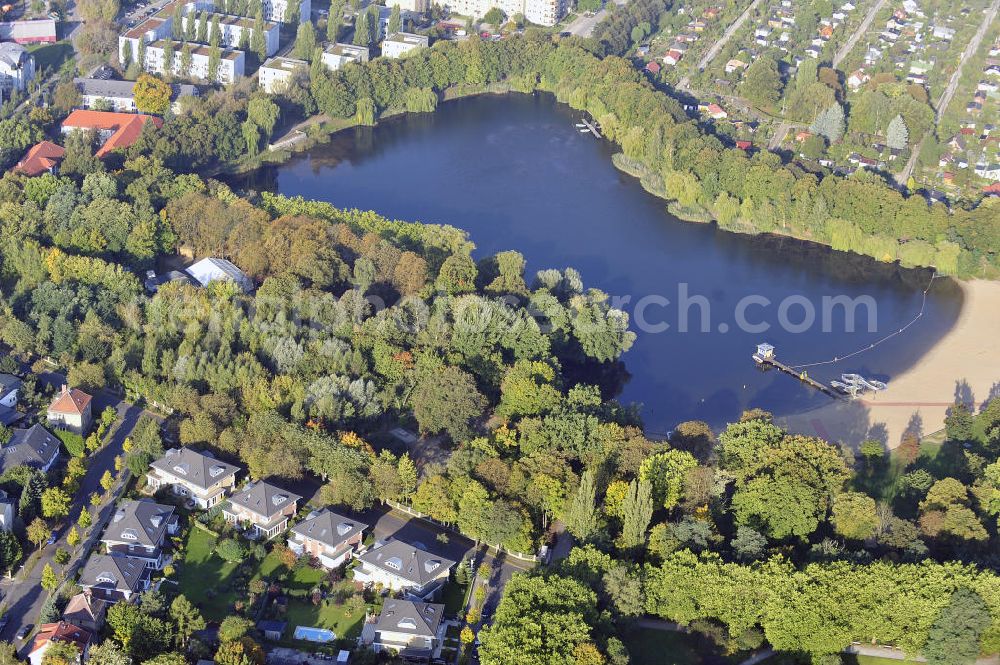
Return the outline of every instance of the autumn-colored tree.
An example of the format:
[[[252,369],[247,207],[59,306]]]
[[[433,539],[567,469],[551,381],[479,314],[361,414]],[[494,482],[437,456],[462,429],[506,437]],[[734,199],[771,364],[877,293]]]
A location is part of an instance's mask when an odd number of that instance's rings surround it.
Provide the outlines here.
[[[41,518],[37,518],[29,524],[26,531],[28,540],[38,548],[47,541],[51,534],[50,530],[46,523]]]
[[[172,93],[171,87],[164,81],[157,77],[150,74],[144,73],[137,78],[134,88],[134,95],[136,107],[140,112],[160,115],[164,114],[169,110]]]

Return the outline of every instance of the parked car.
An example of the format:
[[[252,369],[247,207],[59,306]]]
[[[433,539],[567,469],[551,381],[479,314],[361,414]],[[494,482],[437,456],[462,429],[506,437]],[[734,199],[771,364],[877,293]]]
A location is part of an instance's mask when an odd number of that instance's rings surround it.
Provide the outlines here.
[[[21,628],[16,635],[16,639],[20,640],[24,640],[31,632],[33,628],[33,624],[27,624]]]
[[[52,545],[52,544],[56,543],[59,537],[59,531],[54,530],[51,534],[47,542],[48,545]]]

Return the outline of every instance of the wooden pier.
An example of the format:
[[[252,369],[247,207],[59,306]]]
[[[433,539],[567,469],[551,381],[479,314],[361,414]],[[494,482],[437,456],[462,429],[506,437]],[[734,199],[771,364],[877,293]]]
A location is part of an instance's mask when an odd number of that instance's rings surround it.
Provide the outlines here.
[[[588,120],[586,118],[582,118],[581,121],[594,136],[599,139],[602,138],[600,133],[596,126]]]
[[[751,358],[761,367],[773,367],[798,379],[802,382],[833,398],[841,399],[843,396],[832,388],[823,384],[808,376],[806,372],[799,372],[779,361],[774,354],[774,348],[767,344],[760,344],[757,351]]]

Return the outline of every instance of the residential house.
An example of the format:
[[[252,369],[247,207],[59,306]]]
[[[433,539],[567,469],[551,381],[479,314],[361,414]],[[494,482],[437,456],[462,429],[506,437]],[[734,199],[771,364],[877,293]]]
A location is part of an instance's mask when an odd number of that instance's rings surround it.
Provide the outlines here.
[[[422,48],[426,48],[430,44],[427,36],[403,32],[399,32],[389,36],[384,39],[381,45],[383,57],[395,58],[400,57],[412,51]]]
[[[62,123],[61,130],[64,135],[76,130],[96,131],[102,144],[101,148],[96,153],[96,157],[103,157],[113,151],[131,146],[140,136],[145,126],[150,123],[158,130],[164,122],[159,118],[142,114],[120,113],[77,109],[73,111]]]
[[[977,175],[982,178],[994,181],[1000,181],[1000,164],[996,163],[992,164],[977,164],[974,170]]]
[[[22,385],[21,379],[13,375],[5,373],[0,373],[0,425],[9,426],[21,419],[24,415],[16,410],[19,397],[19,391]]]
[[[0,446],[0,475],[17,466],[27,466],[47,473],[52,467],[60,455],[60,440],[40,425],[36,424],[27,429],[15,429],[7,442]]]
[[[704,107],[704,110],[706,114],[713,119],[718,120],[724,119],[728,117],[728,113],[717,104],[711,103]]]
[[[956,33],[955,29],[944,26],[934,25],[932,33],[935,38],[951,41],[954,37]]]
[[[663,58],[664,63],[671,66],[675,65],[680,62],[683,56],[682,52],[676,49],[670,49]]]
[[[282,639],[287,627],[287,622],[274,620],[261,620],[256,625],[257,630],[263,635],[266,640],[273,641],[278,641]]]
[[[241,490],[233,494],[223,508],[225,519],[229,522],[246,527],[251,538],[270,539],[286,530],[290,518],[294,517],[297,511],[297,504],[301,497],[284,489],[263,481],[256,481],[250,483]]]
[[[736,71],[740,71],[745,70],[749,64],[737,58],[733,58],[728,61],[725,66],[725,73],[728,74],[732,73]]]
[[[95,554],[89,558],[81,573],[78,584],[85,592],[89,592],[92,598],[107,601],[112,604],[122,600],[129,601],[149,588],[151,570],[140,560],[127,557],[102,554]]]
[[[28,653],[28,659],[31,665],[41,665],[45,654],[51,644],[57,642],[71,644],[78,652],[76,662],[81,663],[86,660],[92,636],[91,632],[80,627],[64,621],[54,623],[42,624],[35,635]]]
[[[135,81],[124,81],[93,78],[75,78],[74,83],[80,95],[82,108],[91,109],[98,107],[107,107],[116,112],[127,113],[133,113],[137,111],[134,95]],[[182,111],[181,99],[185,97],[195,97],[199,94],[196,86],[188,84],[172,84],[171,109],[176,113]]]
[[[427,661],[440,655],[440,647],[443,642],[446,626],[442,623],[444,605],[396,599],[387,599],[378,618],[370,617],[363,626],[361,643],[368,645],[376,652],[387,652],[398,655],[406,662]]]
[[[35,59],[24,46],[13,42],[0,42],[0,97],[9,94],[12,90],[23,91],[35,76]]]
[[[5,491],[0,490],[0,531],[4,531],[9,532],[13,531],[15,524],[15,517],[17,513],[16,501],[10,497]]]
[[[379,544],[355,557],[360,563],[353,571],[355,581],[371,585],[379,584],[386,589],[403,592],[408,598],[425,601],[434,596],[446,581],[455,562],[399,540],[390,540]]]
[[[656,76],[661,70],[661,66],[656,61],[652,61],[647,63],[644,69],[650,74]]]
[[[56,174],[58,167],[65,155],[65,149],[58,145],[47,140],[43,140],[28,150],[24,157],[15,165],[15,170],[29,177],[35,177],[47,173]]]
[[[154,491],[168,487],[177,496],[187,497],[197,506],[202,509],[208,509],[222,502],[229,491],[235,487],[236,477],[240,470],[237,466],[219,460],[208,454],[185,448],[167,450],[165,455],[152,463],[146,477],[148,486]]]
[[[79,435],[86,434],[92,423],[92,396],[76,388],[69,389],[67,385],[63,385],[55,398],[47,409],[47,422],[56,428],[67,430]]]
[[[178,531],[178,519],[173,506],[159,504],[147,499],[125,501],[119,505],[101,538],[108,554],[136,559],[153,570],[161,570],[170,560],[164,551],[167,535],[175,535]]]
[[[317,559],[322,566],[328,569],[334,569],[345,563],[362,543],[364,532],[369,525],[345,517],[328,509],[324,509],[312,513],[304,520],[293,526],[288,541],[288,547],[300,556],[307,555]]]
[[[73,596],[68,602],[62,614],[62,620],[93,632],[100,631],[104,624],[108,605],[106,601],[94,597],[91,593],[84,591]]]

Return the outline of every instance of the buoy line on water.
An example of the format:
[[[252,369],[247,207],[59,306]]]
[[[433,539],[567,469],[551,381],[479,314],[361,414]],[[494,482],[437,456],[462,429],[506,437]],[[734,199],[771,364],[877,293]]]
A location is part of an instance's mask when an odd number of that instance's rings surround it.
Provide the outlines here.
[[[833,364],[843,361],[871,350],[885,342],[901,334],[918,321],[923,316],[926,305],[927,295],[937,275],[936,270],[932,275],[928,283],[927,287],[923,290],[921,307],[917,314],[907,323],[896,331],[864,347],[843,356],[835,356],[833,359],[797,365],[788,365],[794,369],[801,369],[818,366]]]

